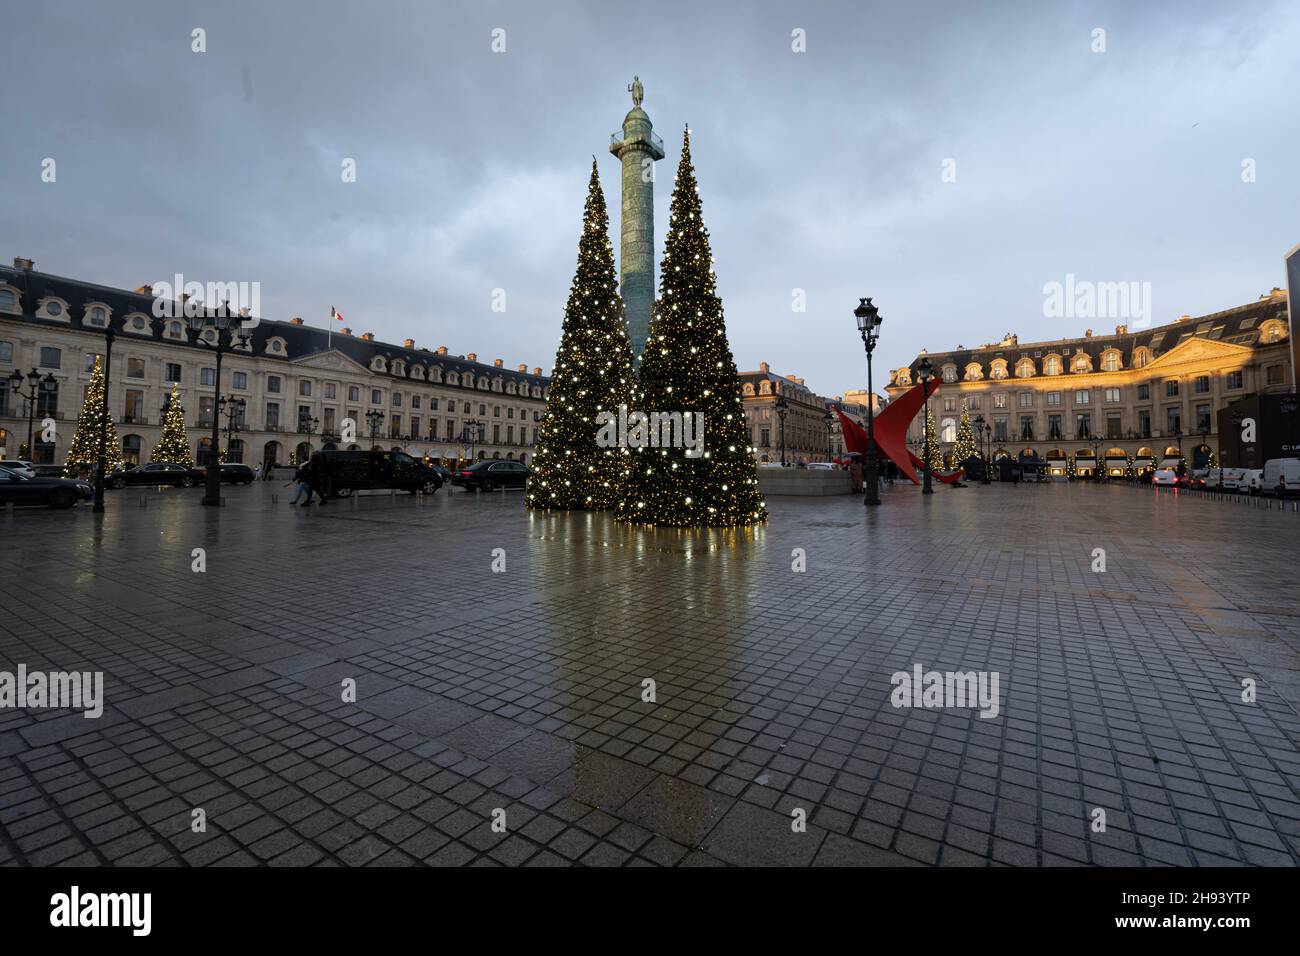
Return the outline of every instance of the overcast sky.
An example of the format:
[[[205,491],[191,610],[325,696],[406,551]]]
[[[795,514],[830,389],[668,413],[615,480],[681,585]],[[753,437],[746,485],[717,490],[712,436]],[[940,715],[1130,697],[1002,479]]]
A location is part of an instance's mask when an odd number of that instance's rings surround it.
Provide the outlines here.
[[[626,85],[639,73],[647,110],[668,149],[656,189],[657,263],[683,125],[688,124],[733,349],[742,371],[764,360],[828,396],[865,385],[865,363],[851,313],[860,295],[873,295],[884,317],[876,381],[926,347],[936,351],[1017,334],[1023,342],[1113,329],[1115,319],[1044,318],[1044,284],[1056,280],[1151,282],[1154,323],[1239,305],[1284,282],[1282,255],[1300,240],[1300,5],[1294,2],[952,3],[444,2],[0,2],[1,151],[0,256],[29,255],[41,270],[127,288],[170,277],[261,282],[264,315],[325,325],[334,304],[356,332],[551,369],[574,265],[591,155],[597,155],[618,248],[619,167],[607,144],[631,104]],[[206,29],[207,53],[191,52],[193,28]],[[56,159],[57,182],[41,182],[41,162]],[[357,182],[342,183],[343,159],[356,159]],[[506,312],[491,311],[495,288],[506,290]],[[505,53],[491,51],[493,29],[505,30]],[[807,52],[792,51],[794,29],[805,31]],[[806,313],[793,312],[794,289],[806,292]],[[1243,160],[1254,160],[1255,182],[1243,182]]]

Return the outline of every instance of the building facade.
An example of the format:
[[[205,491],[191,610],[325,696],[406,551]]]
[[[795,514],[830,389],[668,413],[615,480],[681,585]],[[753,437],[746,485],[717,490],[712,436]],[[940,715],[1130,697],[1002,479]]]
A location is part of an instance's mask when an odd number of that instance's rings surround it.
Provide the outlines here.
[[[218,384],[214,350],[189,338],[182,319],[153,317],[154,299],[148,286],[129,292],[38,272],[29,260],[16,259],[14,267],[0,267],[0,445],[12,459],[27,440],[30,411],[37,425],[29,458],[38,463],[62,463],[69,449],[96,357],[104,355],[108,323],[118,328],[112,350],[108,401],[124,456],[129,463],[146,462],[161,436],[162,409],[175,385],[184,409],[191,448],[200,464],[211,459],[211,423],[219,414],[226,461],[288,464],[331,442],[338,447],[394,449],[450,466],[472,459],[503,458],[529,462],[550,381],[539,368],[480,363],[475,354],[452,356],[445,347],[424,350],[408,339],[401,347],[375,340],[373,334],[309,327],[299,317],[286,322],[261,319],[243,343],[224,355]],[[41,396],[33,410],[9,385],[9,375],[34,369],[57,382],[53,393]],[[54,420],[54,441],[42,441],[41,420]],[[242,401],[222,406],[214,401],[217,394]]]
[[[1045,465],[1054,476],[1066,475],[1071,465],[1082,475],[1101,467],[1109,475],[1122,474],[1128,459],[1142,465],[1184,457],[1191,468],[1204,467],[1220,447],[1216,412],[1230,402],[1255,394],[1285,393],[1292,391],[1286,292],[1277,288],[1246,305],[1196,318],[1184,316],[1174,323],[1134,332],[1120,325],[1112,335],[1094,336],[1090,329],[1083,337],[1025,344],[1010,334],[996,344],[918,356],[909,366],[891,371],[887,392],[892,398],[918,383],[917,364],[927,356],[941,385],[929,400],[942,452],[950,457],[956,440],[963,399],[972,421],[981,416],[986,423],[985,452],[993,458],[1010,457]],[[909,445],[920,455],[925,415],[921,413],[909,425]]]
[[[830,430],[835,423],[834,416],[829,413],[827,401],[808,388],[803,379],[793,375],[781,376],[771,372],[768,362],[761,362],[758,371],[740,373],[744,409],[756,460],[760,463],[782,463],[781,419],[777,409],[778,399],[785,398],[784,456],[787,465],[829,460],[832,445]]]

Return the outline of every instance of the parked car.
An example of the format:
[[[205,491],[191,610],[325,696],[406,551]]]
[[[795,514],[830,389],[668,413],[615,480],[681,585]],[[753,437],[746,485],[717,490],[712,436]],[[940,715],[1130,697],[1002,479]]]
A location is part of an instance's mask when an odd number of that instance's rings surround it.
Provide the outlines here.
[[[810,470],[837,470],[838,466],[830,462],[810,462],[805,466]]]
[[[181,465],[172,463],[148,463],[120,472],[115,472],[106,478],[105,483],[107,487],[120,489],[133,485],[170,485],[182,487],[191,487],[206,480],[206,470],[202,468],[187,468]]]
[[[1240,489],[1244,490],[1251,495],[1257,495],[1262,491],[1263,469],[1246,469]]]
[[[255,474],[252,468],[245,464],[233,463],[220,465],[220,481],[224,483],[241,484],[252,484],[255,479]]]
[[[40,477],[61,478],[65,477],[65,466],[54,464],[39,464],[31,466],[35,472],[35,477]]]
[[[320,452],[320,467],[319,478],[322,490],[331,497],[348,497],[358,490],[391,488],[415,493],[434,494],[443,485],[443,479],[436,471],[403,452],[376,450],[372,451],[358,450],[350,451],[328,450]]]
[[[1153,486],[1160,487],[1176,487],[1178,483],[1178,476],[1176,470],[1171,468],[1161,468],[1156,470],[1152,479]]]
[[[1279,458],[1266,461],[1261,480],[1261,493],[1283,497],[1300,494],[1300,458]]]
[[[17,505],[43,505],[60,509],[73,507],[78,501],[93,498],[94,490],[88,483],[76,480],[23,475],[13,470],[0,466],[0,504],[13,503]]]
[[[28,478],[35,477],[37,473],[31,461],[19,459],[11,460],[0,460],[0,466],[8,469]]]
[[[453,484],[468,490],[492,491],[498,488],[524,488],[531,473],[528,467],[519,462],[511,460],[484,460],[476,463],[456,472],[453,478]]]

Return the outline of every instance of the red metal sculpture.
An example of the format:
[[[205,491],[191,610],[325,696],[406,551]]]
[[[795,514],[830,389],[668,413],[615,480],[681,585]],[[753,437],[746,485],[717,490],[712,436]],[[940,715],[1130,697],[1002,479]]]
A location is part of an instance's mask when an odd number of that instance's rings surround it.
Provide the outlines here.
[[[878,455],[891,461],[915,484],[920,484],[915,468],[924,466],[924,461],[906,448],[906,431],[909,424],[923,405],[925,398],[934,393],[941,384],[936,380],[930,380],[926,387],[928,395],[923,395],[919,384],[902,394],[874,416],[873,428]],[[841,425],[846,451],[866,456],[867,434],[865,429],[836,409]],[[933,472],[932,477],[947,483],[955,483],[965,474],[963,469],[944,474]]]

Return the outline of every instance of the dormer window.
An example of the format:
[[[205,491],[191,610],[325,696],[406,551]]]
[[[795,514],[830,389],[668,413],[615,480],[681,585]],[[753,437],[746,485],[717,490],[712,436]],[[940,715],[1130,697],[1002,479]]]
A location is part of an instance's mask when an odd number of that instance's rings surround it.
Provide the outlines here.
[[[1035,372],[1034,364],[1032,359],[1026,358],[1016,363],[1016,376],[1022,378],[1032,377]]]
[[[167,327],[167,337],[179,340],[184,338],[184,331],[180,322],[176,321],[171,321]]]
[[[108,322],[108,313],[106,308],[102,306],[93,306],[88,309],[86,317],[86,324],[98,328],[104,328]]]
[[[371,366],[372,370],[378,372],[386,372],[387,367],[385,360],[381,356],[376,356],[372,359]]]
[[[7,287],[0,287],[0,312],[3,312],[15,314],[19,314],[18,302],[19,300],[17,290]]]
[[[1043,365],[1044,375],[1060,375],[1062,372],[1062,364],[1060,356],[1054,354],[1050,354],[1044,358]]]
[[[958,376],[956,365],[945,365],[942,370],[942,378],[945,383],[956,383]]]
[[[1271,321],[1266,323],[1261,327],[1260,334],[1260,344],[1272,344],[1281,341],[1285,335],[1285,328],[1281,322]]]
[[[66,303],[59,299],[50,297],[43,300],[38,307],[38,314],[45,318],[59,320],[67,321],[68,317]]]
[[[970,381],[977,381],[983,378],[983,370],[979,363],[971,363],[967,365],[965,372],[965,380]]]
[[[1072,371],[1076,373],[1087,373],[1091,371],[1091,363],[1089,357],[1085,354],[1079,354],[1072,360]]]
[[[1120,359],[1120,354],[1116,351],[1110,350],[1102,355],[1102,370],[1106,372],[1114,372],[1119,371],[1121,366]]]
[[[997,359],[992,362],[989,377],[992,379],[998,380],[1007,378],[1007,364],[1005,360]]]
[[[392,374],[396,376],[405,376],[405,364],[400,360],[395,360],[392,365]]]

